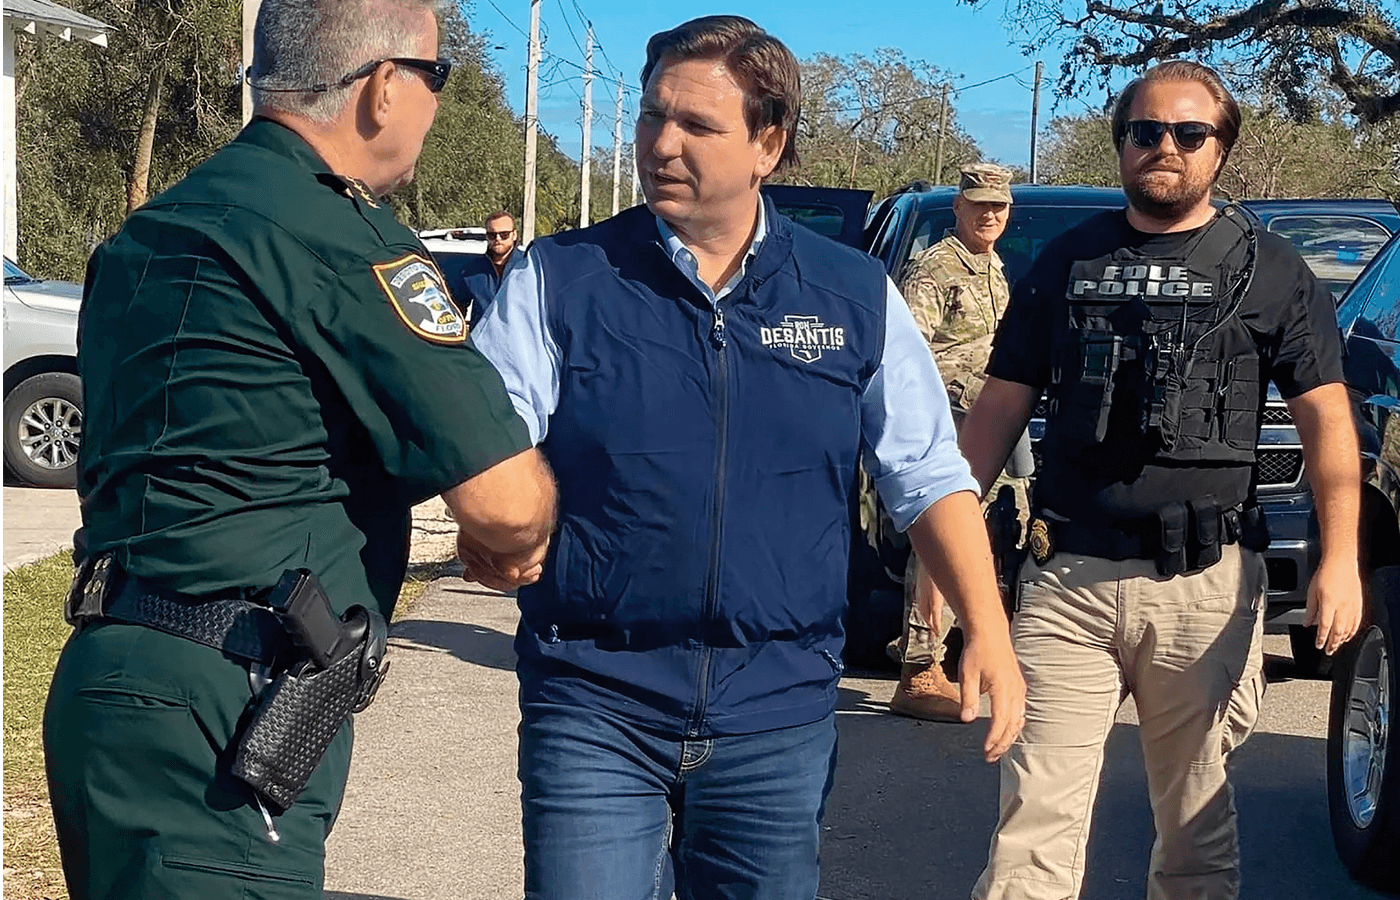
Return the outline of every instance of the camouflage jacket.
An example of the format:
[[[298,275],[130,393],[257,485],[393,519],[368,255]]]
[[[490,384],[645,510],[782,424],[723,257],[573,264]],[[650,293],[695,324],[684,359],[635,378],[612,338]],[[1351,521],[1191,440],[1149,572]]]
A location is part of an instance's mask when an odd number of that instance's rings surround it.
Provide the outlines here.
[[[1009,288],[1000,259],[994,250],[984,254],[972,254],[949,229],[943,239],[911,259],[904,271],[900,287],[920,330],[934,354],[954,408],[965,411],[971,408],[985,381],[985,370],[995,329],[1009,301]]]

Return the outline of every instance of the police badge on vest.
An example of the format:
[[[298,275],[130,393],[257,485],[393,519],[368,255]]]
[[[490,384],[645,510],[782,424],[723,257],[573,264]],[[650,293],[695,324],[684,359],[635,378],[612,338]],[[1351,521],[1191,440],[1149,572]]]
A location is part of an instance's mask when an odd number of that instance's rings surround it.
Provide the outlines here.
[[[1162,507],[1155,523],[1140,523],[1156,535],[1143,541],[1164,574],[1202,568],[1219,558],[1225,512],[1238,509],[1249,496],[1261,405],[1261,364],[1253,336],[1237,314],[1254,276],[1258,240],[1251,222],[1236,206],[1230,206],[1172,255],[1150,254],[1128,246],[1100,258],[1073,261],[1066,289],[1068,323],[1053,351],[1046,438],[1057,453],[1073,458],[1100,446],[1114,434],[1130,428],[1140,436],[1153,464],[1237,467],[1240,474],[1225,496],[1194,498]],[[1046,535],[1043,543],[1068,549],[1062,535]]]

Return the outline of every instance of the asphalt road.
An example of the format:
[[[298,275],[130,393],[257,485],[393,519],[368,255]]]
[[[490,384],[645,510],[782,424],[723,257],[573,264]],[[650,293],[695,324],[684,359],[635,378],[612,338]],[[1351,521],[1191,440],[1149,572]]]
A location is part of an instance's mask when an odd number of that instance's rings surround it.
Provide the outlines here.
[[[409,617],[394,626],[391,671],[373,706],[358,717],[356,757],[343,811],[329,844],[327,868],[327,900],[374,898],[492,900],[521,894],[521,852],[515,758],[515,685],[511,644],[517,615],[512,600],[451,578],[435,581]],[[883,708],[895,684],[884,677],[844,678],[838,715],[841,758],[823,829],[821,897],[827,900],[962,900],[980,872],[996,816],[997,770],[979,761],[986,720],[972,726],[921,723],[888,715]],[[1245,900],[1355,900],[1382,896],[1352,884],[1334,854],[1327,820],[1325,774],[1327,683],[1294,678],[1285,635],[1268,637],[1270,687],[1259,729],[1233,762],[1241,818]],[[1111,735],[1089,851],[1085,900],[1142,898],[1152,829],[1131,702]]]

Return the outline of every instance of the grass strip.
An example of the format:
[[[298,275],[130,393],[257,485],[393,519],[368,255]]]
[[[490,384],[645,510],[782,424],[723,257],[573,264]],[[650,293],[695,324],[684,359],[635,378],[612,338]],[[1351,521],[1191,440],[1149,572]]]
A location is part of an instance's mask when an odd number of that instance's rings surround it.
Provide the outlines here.
[[[44,776],[41,729],[44,702],[59,652],[71,630],[62,617],[62,602],[72,575],[71,554],[66,551],[3,574],[4,651],[3,655],[4,891],[6,898],[29,900],[66,898]]]

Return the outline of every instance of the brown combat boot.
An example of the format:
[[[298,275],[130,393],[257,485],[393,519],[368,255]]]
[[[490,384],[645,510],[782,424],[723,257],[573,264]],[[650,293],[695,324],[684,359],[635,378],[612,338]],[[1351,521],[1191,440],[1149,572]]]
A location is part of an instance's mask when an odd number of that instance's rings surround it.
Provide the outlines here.
[[[961,723],[960,714],[961,707],[959,686],[948,679],[940,664],[916,664],[904,663],[900,681],[889,704],[890,711],[895,714],[924,720]]]

